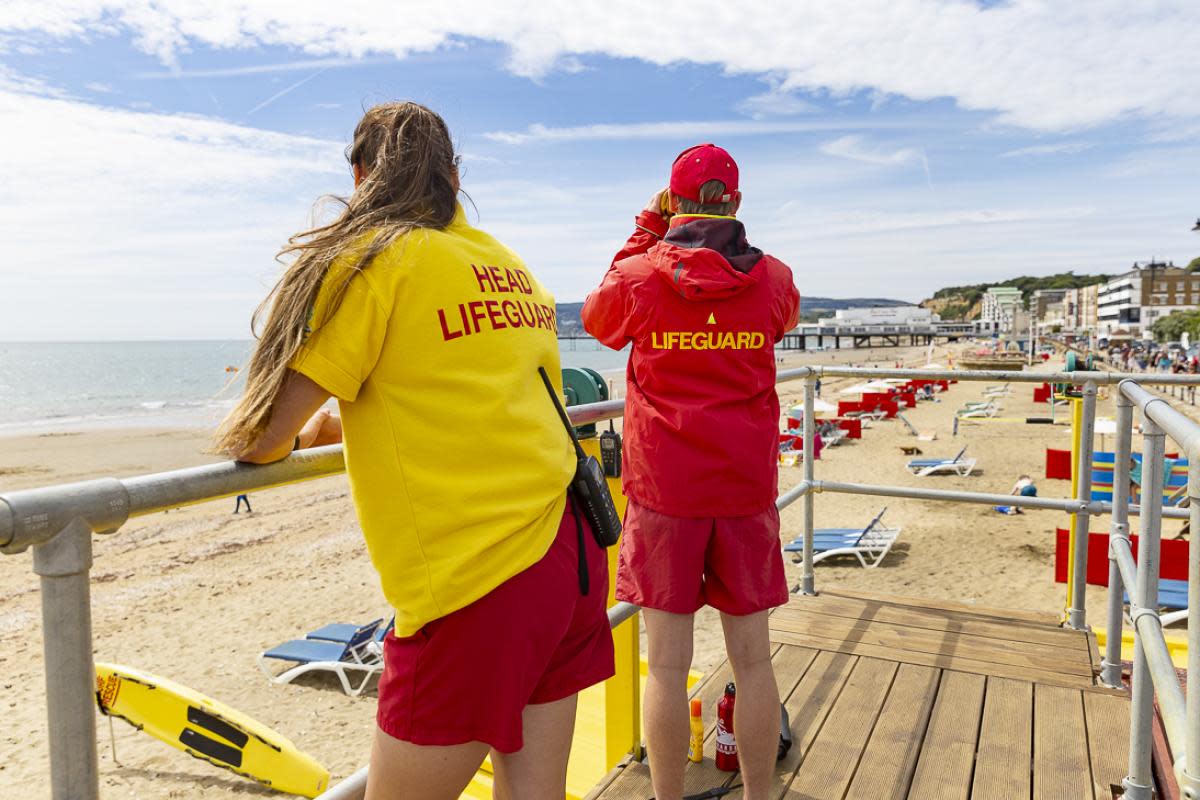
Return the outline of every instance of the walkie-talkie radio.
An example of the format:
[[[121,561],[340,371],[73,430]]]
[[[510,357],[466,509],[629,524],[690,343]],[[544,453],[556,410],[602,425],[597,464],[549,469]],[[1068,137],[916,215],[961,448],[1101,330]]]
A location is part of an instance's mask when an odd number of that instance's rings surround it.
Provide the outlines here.
[[[596,459],[584,452],[575,434],[574,428],[544,368],[539,366],[538,371],[566,429],[577,458],[576,471],[569,488],[591,525],[594,539],[604,549],[617,543],[621,532],[621,521],[608,488],[603,469]]]
[[[610,419],[608,431],[602,433],[599,438],[599,445],[604,473],[607,477],[614,478],[621,476],[622,462],[622,437],[615,432],[612,421]]]

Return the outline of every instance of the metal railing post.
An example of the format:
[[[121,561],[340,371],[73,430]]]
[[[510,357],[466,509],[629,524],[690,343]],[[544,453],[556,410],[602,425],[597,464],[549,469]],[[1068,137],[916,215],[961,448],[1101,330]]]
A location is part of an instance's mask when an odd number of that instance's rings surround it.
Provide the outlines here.
[[[810,376],[805,379],[804,386],[803,455],[804,479],[807,485],[812,486],[814,479],[815,395],[815,378]],[[813,561],[814,503],[814,493],[810,491],[804,495],[804,537],[803,541],[801,590],[804,595],[815,595],[815,577]]]
[[[1200,798],[1200,546],[1189,547],[1187,628],[1188,646],[1188,663],[1186,701],[1186,724],[1184,761],[1177,775],[1184,797],[1193,800]],[[1196,453],[1189,453],[1188,489],[1191,531],[1200,531],[1200,465],[1196,460]]]
[[[1165,434],[1159,425],[1143,412],[1142,420],[1144,441],[1143,447],[1141,499],[1142,509],[1137,563],[1136,606],[1153,609],[1157,607],[1161,521],[1161,504],[1165,443]],[[1138,628],[1134,626],[1134,656],[1131,691],[1129,773],[1123,782],[1126,800],[1151,800],[1153,781],[1151,769],[1152,723],[1154,689],[1143,640]]]
[[[33,569],[40,576],[50,760],[51,796],[56,800],[95,800],[99,797],[98,764],[95,722],[95,679],[91,622],[89,573],[92,563],[92,530],[87,523],[77,519],[47,541],[35,545],[33,549]]]
[[[1076,515],[1071,596],[1071,604],[1068,614],[1068,627],[1078,630],[1086,630],[1086,586],[1090,515],[1085,506]],[[1080,443],[1077,467],[1078,471],[1077,498],[1083,504],[1091,502],[1092,464],[1093,458],[1095,413],[1097,386],[1093,381],[1087,381],[1083,390]]]
[[[1125,590],[1111,540],[1120,538],[1129,539],[1129,482],[1133,411],[1132,402],[1119,391],[1116,397],[1116,437],[1114,461],[1113,494],[1113,506],[1110,538],[1108,596],[1106,631],[1106,649],[1101,665],[1100,681],[1104,685],[1115,688],[1122,688],[1123,594]]]

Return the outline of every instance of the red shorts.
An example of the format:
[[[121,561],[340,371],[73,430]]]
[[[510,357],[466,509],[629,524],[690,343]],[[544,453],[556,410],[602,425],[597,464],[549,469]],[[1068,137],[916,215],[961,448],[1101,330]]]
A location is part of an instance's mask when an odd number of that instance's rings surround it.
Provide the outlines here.
[[[569,502],[556,537],[545,557],[472,604],[433,621],[408,638],[386,637],[384,644],[384,669],[378,688],[377,725],[389,736],[419,745],[451,745],[480,741],[505,754],[522,749],[522,712],[527,705],[561,700],[614,674],[614,648],[606,613],[608,587],[606,554],[596,543],[585,517],[582,523],[590,580],[588,596],[581,595],[576,522]]]
[[[785,604],[789,596],[779,537],[779,516],[774,504],[759,514],[739,517],[683,518],[660,513],[630,501],[625,515],[616,584],[616,598],[645,607],[680,614],[692,614],[705,604],[739,617]]]

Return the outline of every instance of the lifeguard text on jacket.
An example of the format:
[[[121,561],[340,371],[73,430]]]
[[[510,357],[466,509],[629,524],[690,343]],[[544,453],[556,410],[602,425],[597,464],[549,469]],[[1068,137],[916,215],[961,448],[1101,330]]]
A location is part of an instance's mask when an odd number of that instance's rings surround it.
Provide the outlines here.
[[[756,349],[764,347],[767,341],[765,334],[760,332],[721,332],[667,331],[667,332],[651,332],[651,345],[652,349],[669,350],[714,350],[731,349],[735,350]]]

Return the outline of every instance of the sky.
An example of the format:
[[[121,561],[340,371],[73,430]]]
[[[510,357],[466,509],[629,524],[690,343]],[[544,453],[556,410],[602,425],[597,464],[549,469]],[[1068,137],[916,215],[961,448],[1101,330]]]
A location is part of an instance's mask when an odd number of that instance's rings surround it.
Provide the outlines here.
[[[287,239],[321,216],[317,198],[353,189],[343,150],[364,107],[396,98],[422,102],[445,116],[461,153],[468,218],[515,249],[561,302],[581,301],[600,279],[649,196],[666,184],[673,156],[691,144],[711,140],[729,149],[741,166],[742,211],[751,242],[790,264],[802,296],[876,296],[918,302],[940,287],[1064,271],[1114,274],[1151,257],[1186,264],[1200,252],[1200,109],[1200,7],[1196,2],[870,0],[749,2],[367,2],[363,0],[4,0],[0,19],[0,341],[247,338],[251,314],[282,271],[274,256]]]

